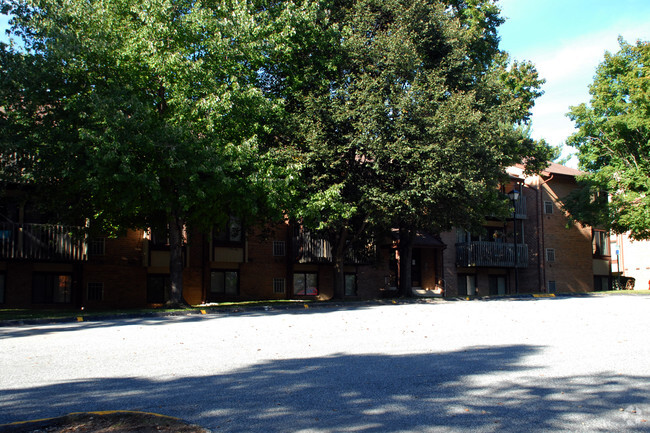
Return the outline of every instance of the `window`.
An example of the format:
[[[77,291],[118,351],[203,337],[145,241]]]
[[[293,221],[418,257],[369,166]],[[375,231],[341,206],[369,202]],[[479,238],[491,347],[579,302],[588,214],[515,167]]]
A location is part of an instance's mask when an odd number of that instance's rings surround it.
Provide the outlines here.
[[[552,214],[553,212],[553,202],[551,201],[544,201],[544,213],[547,214]]]
[[[554,262],[555,260],[555,249],[551,248],[547,248],[546,251],[546,258],[547,262]]]
[[[35,273],[32,278],[32,298],[34,303],[57,303],[66,304],[72,302],[72,276],[68,274],[46,273]]]
[[[318,288],[317,273],[294,273],[294,281],[293,279],[294,293],[295,295],[308,296],[314,296],[318,295]]]
[[[162,304],[169,300],[171,289],[171,281],[169,275],[161,274],[150,274],[147,278],[147,303],[154,304]]]
[[[592,250],[594,256],[610,256],[609,240],[609,236],[607,232],[600,230],[594,230],[592,236]]]
[[[552,280],[550,281],[548,281],[548,292],[551,293],[555,293],[556,291],[556,281]]]
[[[243,238],[243,232],[242,225],[239,219],[234,217],[230,217],[229,221],[225,226],[219,227],[214,227],[213,233],[214,241],[218,243],[238,243],[242,242]]]
[[[4,303],[5,301],[5,274],[0,273],[0,304]]]
[[[345,291],[345,296],[356,296],[357,294],[357,281],[356,274],[351,273],[347,273],[344,275]]]
[[[239,287],[239,272],[235,270],[220,270],[216,271],[212,271],[210,278],[210,291],[212,294],[216,294],[237,295]]]
[[[89,282],[87,285],[87,301],[103,301],[103,294],[104,284],[101,282]]]
[[[472,296],[476,294],[476,276],[473,274],[458,274],[458,295],[461,296],[468,296],[468,295]]]
[[[92,256],[100,256],[105,254],[105,238],[101,237],[102,238],[93,238],[89,241],[88,250],[88,254]]]
[[[606,291],[611,290],[611,287],[610,280],[609,276],[594,276],[594,290],[597,291]]]
[[[273,293],[278,294],[284,294],[286,290],[286,282],[285,278],[273,278]]]
[[[169,245],[169,230],[167,225],[163,228],[152,228],[150,231],[150,240],[153,245],[160,246],[165,246]]]
[[[286,252],[286,246],[284,241],[273,241],[273,256],[285,256]]]

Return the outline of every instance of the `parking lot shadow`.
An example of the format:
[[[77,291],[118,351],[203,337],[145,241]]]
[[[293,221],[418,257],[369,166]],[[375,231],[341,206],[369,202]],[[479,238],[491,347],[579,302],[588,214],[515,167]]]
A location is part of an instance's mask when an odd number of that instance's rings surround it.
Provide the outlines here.
[[[213,431],[244,432],[400,432],[445,431],[464,432],[487,431],[512,432],[572,431],[572,423],[580,419],[613,420],[619,428],[601,431],[639,431],[644,427],[643,412],[650,402],[650,382],[649,378],[609,375],[547,379],[540,370],[524,366],[523,358],[537,353],[539,348],[525,344],[493,347],[477,347],[442,353],[390,355],[342,353],[324,357],[306,357],[297,359],[267,360],[223,374],[210,374],[214,366],[204,364],[204,370],[191,377],[164,377],[148,379],[134,377],[101,378],[33,387],[28,386],[2,390],[0,397],[0,423],[62,415],[70,412],[124,409],[161,413],[194,422]]]

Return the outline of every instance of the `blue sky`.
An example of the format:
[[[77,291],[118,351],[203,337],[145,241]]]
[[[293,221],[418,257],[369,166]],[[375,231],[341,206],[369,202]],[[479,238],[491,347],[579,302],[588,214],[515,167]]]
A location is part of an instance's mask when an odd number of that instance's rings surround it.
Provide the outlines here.
[[[553,145],[561,145],[574,130],[574,125],[565,115],[570,106],[589,101],[588,86],[592,83],[595,72],[606,51],[614,52],[618,51],[617,39],[620,34],[626,41],[650,40],[650,0],[500,0],[498,3],[507,22],[499,28],[502,49],[509,52],[515,60],[529,60],[535,64],[542,78],[548,80],[543,88],[545,94],[537,100],[532,117],[534,138],[543,138]],[[565,153],[573,151],[570,147],[565,149]],[[574,160],[568,165],[575,166]]]
[[[605,51],[614,52],[618,50],[617,39],[619,35],[629,42],[634,42],[638,39],[650,41],[650,0],[497,0],[507,21],[500,28],[501,48],[510,53],[513,59],[531,61],[536,65],[541,77],[547,80],[543,88],[545,94],[537,100],[533,113],[533,138],[543,138],[555,146],[562,145],[574,129],[573,123],[565,116],[570,106],[589,101],[588,86],[592,82],[596,67],[602,61]],[[5,40],[6,17],[0,16],[1,39]],[[565,153],[572,152],[571,148],[565,148]],[[569,164],[575,166],[575,160]]]

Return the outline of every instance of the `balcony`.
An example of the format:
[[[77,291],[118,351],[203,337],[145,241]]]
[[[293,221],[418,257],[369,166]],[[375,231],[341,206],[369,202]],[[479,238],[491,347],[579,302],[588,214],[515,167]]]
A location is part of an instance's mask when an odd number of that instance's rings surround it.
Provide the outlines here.
[[[87,259],[87,247],[85,238],[82,234],[83,227],[42,224],[30,224],[0,223],[0,259],[24,259],[54,261],[83,261]]]
[[[316,236],[305,231],[293,237],[293,250],[295,253],[295,259],[297,263],[328,264],[333,263],[333,256],[331,243],[327,240]],[[368,264],[372,262],[376,252],[374,245],[368,245],[364,251],[357,251],[347,250],[345,256],[345,264]]]
[[[469,243],[462,243],[456,244],[456,263],[457,267],[490,267],[511,268],[515,268],[515,256],[517,259],[517,268],[526,268],[528,265],[528,248],[526,244],[517,244],[515,253],[515,244],[511,243],[489,242],[473,242]]]
[[[527,219],[527,210],[526,199],[527,198],[522,195],[515,201],[514,206],[514,213],[516,218],[519,219]]]

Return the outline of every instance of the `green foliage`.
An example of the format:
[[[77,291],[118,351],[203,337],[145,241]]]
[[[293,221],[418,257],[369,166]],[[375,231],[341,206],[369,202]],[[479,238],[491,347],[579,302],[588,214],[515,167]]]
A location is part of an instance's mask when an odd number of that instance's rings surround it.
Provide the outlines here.
[[[230,213],[247,218],[274,211],[279,214],[286,190],[286,164],[277,164],[278,151],[270,146],[273,127],[283,104],[263,93],[258,72],[272,51],[281,45],[282,35],[275,34],[268,9],[245,1],[219,2],[181,0],[111,1],[12,0],[4,3],[3,12],[12,14],[12,32],[22,39],[22,45],[0,47],[0,141],[4,181],[28,180],[41,190],[50,207],[56,207],[63,218],[91,219],[93,227],[106,230],[134,227],[167,227],[176,231],[186,223],[204,228],[226,221]]]
[[[327,44],[330,63],[306,65],[306,71],[326,70],[317,86],[290,85],[285,90],[295,120],[293,134],[299,150],[304,193],[297,215],[313,226],[355,229],[363,227],[389,228],[401,225],[438,232],[456,225],[478,224],[483,219],[487,206],[494,205],[496,188],[507,165],[527,160],[531,168],[540,168],[550,153],[547,145],[533,142],[523,128],[514,127],[526,123],[542,82],[530,63],[508,63],[508,57],[498,50],[497,25],[501,23],[498,8],[490,1],[436,3],[414,0],[360,0],[342,5],[316,28],[302,34],[328,34],[325,40],[304,36],[296,51],[302,59]]]
[[[581,168],[588,173],[584,176],[585,188],[581,197],[573,197],[566,206],[577,220],[593,225],[598,224],[618,232],[629,232],[634,239],[650,239],[650,116],[650,43],[640,41],[633,45],[619,39],[620,49],[617,53],[606,53],[604,60],[597,69],[594,82],[590,87],[591,103],[572,107],[568,115],[576,123],[577,131],[568,139],[568,144],[577,148]],[[609,201],[597,197],[596,192],[602,198],[609,192]]]

